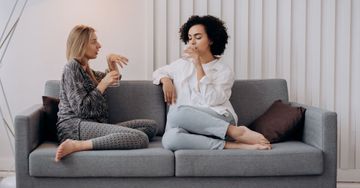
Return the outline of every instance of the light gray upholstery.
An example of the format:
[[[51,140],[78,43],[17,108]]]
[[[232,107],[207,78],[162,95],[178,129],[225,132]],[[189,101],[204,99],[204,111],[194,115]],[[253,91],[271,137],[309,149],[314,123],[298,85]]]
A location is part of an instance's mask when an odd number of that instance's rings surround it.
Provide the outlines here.
[[[207,188],[232,187],[257,188],[267,187],[272,188],[284,187],[295,188],[336,188],[336,168],[337,136],[336,113],[309,106],[293,103],[291,104],[306,107],[304,131],[302,140],[274,144],[272,150],[268,151],[227,150],[217,151],[191,150],[179,150],[174,153],[162,148],[159,137],[150,143],[150,148],[135,150],[83,151],[68,156],[58,163],[53,162],[57,144],[41,140],[44,128],[42,105],[35,105],[23,111],[15,117],[16,172],[17,188],[75,187],[80,188],[117,187],[136,188],[140,187],[153,188],[163,187],[180,188],[202,187]],[[161,136],[166,120],[166,106],[163,101],[162,91],[161,87],[152,85],[151,81],[122,81],[120,87],[109,89],[106,94],[109,103],[110,113],[110,120],[114,122],[137,118],[149,118],[158,121]],[[268,80],[239,80],[234,83],[231,101],[239,117],[239,122],[248,125],[268,108],[274,100],[280,99],[288,101],[288,93],[285,79],[270,79]],[[58,97],[59,87],[59,81],[48,81],[45,85],[45,95],[54,97]]]
[[[43,127],[43,116],[42,105],[35,105],[30,107],[22,112],[16,115],[14,122],[15,134],[15,150],[16,184],[17,188],[24,188],[28,187],[32,188],[33,180],[29,175],[29,156],[30,152],[34,150],[40,143],[41,139],[39,138],[44,138],[40,134],[40,128]]]
[[[267,177],[190,177],[168,177],[164,178],[160,177],[154,177],[150,178],[146,177],[128,178],[124,178],[120,177],[116,178],[39,178],[31,177],[31,184],[22,187],[30,188],[28,187],[41,188],[327,188],[323,185],[324,181],[323,176],[269,176]],[[335,185],[330,187],[335,188]]]
[[[68,159],[58,163],[54,162],[55,152],[58,144],[47,142],[42,144],[34,151],[29,155],[29,168],[30,176],[41,177],[135,177],[139,176],[144,177],[159,177],[174,176],[174,156],[173,152],[164,149],[160,147],[161,138],[157,137],[150,145],[150,147],[146,149],[124,150],[106,150],[86,151],[74,153]],[[70,166],[73,168],[68,168]]]
[[[324,157],[324,172],[322,176],[329,181],[323,181],[324,187],[331,187],[336,185],[337,161],[337,113],[310,106],[293,103],[291,103],[295,106],[302,106],[308,110],[306,110],[305,119],[303,137],[303,142],[307,144],[311,145],[323,151]]]
[[[195,150],[180,150],[175,152],[176,176],[199,176],[203,177],[212,176],[220,177],[227,176],[275,176],[298,175],[320,175],[323,171],[323,156],[321,150],[298,141],[292,141],[283,143],[273,144],[273,149],[269,151],[265,150]]]

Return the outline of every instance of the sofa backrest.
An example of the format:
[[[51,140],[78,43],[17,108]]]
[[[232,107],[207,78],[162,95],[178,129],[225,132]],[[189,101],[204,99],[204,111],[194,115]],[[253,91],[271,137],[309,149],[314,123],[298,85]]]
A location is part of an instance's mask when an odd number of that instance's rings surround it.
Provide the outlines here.
[[[236,80],[233,86],[230,101],[239,119],[238,123],[248,125],[265,112],[271,105],[274,101],[280,99],[288,103],[288,92],[286,80],[282,79],[265,79],[263,80]]]
[[[106,97],[108,102],[110,123],[113,123],[125,121],[133,119],[144,118],[155,120],[159,125],[158,130],[158,135],[162,135],[164,133],[166,121],[166,105],[164,102],[162,88],[152,84],[152,81],[121,81],[120,87],[109,88],[106,92]],[[230,100],[239,118],[239,123],[248,125],[267,110],[274,101],[280,99],[287,102],[288,100],[288,92],[286,80],[280,79],[267,79],[263,80],[236,80],[233,86],[232,93]],[[48,80],[45,85],[45,96],[49,96],[58,98],[60,89],[58,80]]]
[[[59,98],[60,88],[60,81],[58,80],[48,80],[47,82],[46,80],[45,87],[44,95],[47,96],[57,98]]]
[[[162,89],[161,87],[153,84],[152,81],[121,81],[120,86],[107,89],[106,94],[109,110],[109,118],[111,123],[114,123],[126,121],[134,119],[151,119],[155,120],[158,124],[158,135],[162,135],[164,133],[166,121],[166,103],[165,105]]]
[[[121,81],[120,87],[111,87],[107,89],[106,94],[106,98],[108,103],[109,111],[109,119],[110,123],[114,123],[126,121],[134,119],[151,119],[155,120],[158,124],[158,135],[162,135],[165,129],[166,117],[166,105],[163,99],[163,93],[161,87],[156,85],[152,84],[152,81]],[[45,85],[45,91],[44,95],[57,98],[59,97],[60,87],[60,81],[56,80],[48,80]]]

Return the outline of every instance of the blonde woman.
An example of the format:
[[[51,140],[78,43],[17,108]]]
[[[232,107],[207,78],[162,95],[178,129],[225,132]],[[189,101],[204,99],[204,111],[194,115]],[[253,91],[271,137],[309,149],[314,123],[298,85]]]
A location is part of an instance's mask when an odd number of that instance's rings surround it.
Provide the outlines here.
[[[57,127],[58,131],[58,136],[61,143],[56,152],[55,161],[59,161],[64,157],[74,152],[86,150],[129,149],[144,148],[148,146],[149,140],[156,135],[156,129],[157,125],[155,121],[143,119],[122,122],[116,125],[108,123],[108,111],[104,93],[108,87],[118,82],[120,75],[115,64],[119,64],[122,67],[126,65],[128,61],[125,57],[115,54],[111,54],[107,56],[107,61],[109,69],[108,74],[90,69],[89,61],[96,58],[101,47],[94,29],[91,27],[83,25],[78,25],[73,28],[68,37],[66,54],[68,62],[64,68],[60,86],[60,98]]]

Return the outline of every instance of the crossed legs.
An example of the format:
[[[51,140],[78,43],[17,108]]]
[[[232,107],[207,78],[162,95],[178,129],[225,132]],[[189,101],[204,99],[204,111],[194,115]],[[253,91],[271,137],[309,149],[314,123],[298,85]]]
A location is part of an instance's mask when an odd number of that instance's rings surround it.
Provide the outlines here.
[[[237,126],[227,117],[218,114],[210,109],[202,108],[201,109],[189,106],[181,106],[169,112],[168,117],[167,128],[162,141],[165,148],[173,150],[182,149],[257,149],[271,149],[271,146],[268,140],[261,134],[253,131],[244,126]],[[233,138],[234,141],[225,141],[226,136]]]
[[[116,125],[93,122],[84,121],[80,123],[80,140],[68,139],[61,143],[58,148],[56,152],[55,161],[59,161],[64,157],[70,154],[78,151],[91,150],[95,149],[99,150],[112,149],[133,149],[144,148],[148,146],[149,140],[153,138],[156,134],[157,130],[157,125],[155,121],[143,119],[133,120],[120,123]]]

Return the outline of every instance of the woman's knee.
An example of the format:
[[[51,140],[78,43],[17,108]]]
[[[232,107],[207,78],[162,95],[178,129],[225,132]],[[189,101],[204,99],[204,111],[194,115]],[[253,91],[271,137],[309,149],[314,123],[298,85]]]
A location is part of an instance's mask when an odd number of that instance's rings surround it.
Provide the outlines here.
[[[142,126],[135,128],[136,129],[143,132],[147,135],[149,140],[150,140],[154,137],[156,136],[158,128],[158,125],[156,121],[155,120],[147,119],[143,119],[142,122],[143,122]]]
[[[132,134],[134,138],[135,141],[136,139],[136,144],[135,142],[136,148],[144,148],[148,147],[149,143],[149,139],[147,135],[143,132],[136,130],[134,130]]]
[[[175,128],[179,127],[184,120],[191,118],[191,116],[194,112],[195,109],[191,108],[193,107],[185,106],[181,106],[179,107],[168,114],[168,122],[173,126],[171,127]]]
[[[155,136],[158,130],[158,124],[155,120],[149,119],[148,118],[147,124],[148,122],[148,126],[152,129],[151,130],[154,134]]]
[[[162,144],[165,149],[173,150],[174,151],[180,149],[181,149],[181,141],[182,143],[181,137],[181,133],[186,132],[184,129],[178,128],[173,128],[171,129],[167,129],[162,138]]]

